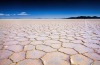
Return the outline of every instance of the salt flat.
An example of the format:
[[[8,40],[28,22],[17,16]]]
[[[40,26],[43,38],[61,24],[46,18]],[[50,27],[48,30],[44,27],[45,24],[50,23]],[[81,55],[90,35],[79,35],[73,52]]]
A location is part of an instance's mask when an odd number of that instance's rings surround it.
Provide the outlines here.
[[[100,20],[98,19],[1,19],[0,22],[0,65],[100,65]]]

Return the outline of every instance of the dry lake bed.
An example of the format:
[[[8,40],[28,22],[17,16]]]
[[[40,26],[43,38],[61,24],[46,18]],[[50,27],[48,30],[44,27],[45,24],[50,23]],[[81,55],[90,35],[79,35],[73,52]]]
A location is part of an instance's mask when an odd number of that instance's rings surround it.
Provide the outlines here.
[[[0,22],[0,65],[100,65],[100,19],[1,19]]]

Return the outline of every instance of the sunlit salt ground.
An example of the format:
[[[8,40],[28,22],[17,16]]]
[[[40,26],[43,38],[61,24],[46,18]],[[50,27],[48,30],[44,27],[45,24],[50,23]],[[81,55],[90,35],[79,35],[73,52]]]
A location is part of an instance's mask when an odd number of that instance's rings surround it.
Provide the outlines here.
[[[72,20],[62,20],[58,19],[52,20],[44,20],[42,19],[38,20],[26,19],[28,20],[23,19],[15,20],[17,19],[10,20],[12,19],[7,19],[5,20],[1,19],[0,22],[0,65],[100,65],[100,20],[95,19],[91,20],[86,19]]]

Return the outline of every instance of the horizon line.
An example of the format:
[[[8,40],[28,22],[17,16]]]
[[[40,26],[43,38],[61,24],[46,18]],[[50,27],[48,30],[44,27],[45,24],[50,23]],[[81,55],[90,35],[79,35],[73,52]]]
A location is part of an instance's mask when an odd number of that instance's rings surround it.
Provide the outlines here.
[[[0,19],[69,19],[72,18],[72,19],[78,19],[81,18],[84,19],[84,18],[90,18],[90,19],[92,18],[95,19],[95,18],[99,18],[100,19],[100,16],[95,16],[95,15],[94,16],[71,16],[71,17],[60,17],[60,18],[57,17],[57,18],[40,18],[40,17],[37,17],[37,18],[34,17],[16,17],[14,18],[14,17],[8,17],[6,16],[6,17],[0,17]],[[6,17],[7,17],[7,18]]]

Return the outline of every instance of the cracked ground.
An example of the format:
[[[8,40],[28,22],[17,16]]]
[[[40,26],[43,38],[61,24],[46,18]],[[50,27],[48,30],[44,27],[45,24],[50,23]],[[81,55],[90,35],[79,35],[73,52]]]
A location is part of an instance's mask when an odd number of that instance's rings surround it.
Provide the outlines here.
[[[90,19],[92,20],[87,19],[71,20],[72,19],[67,20],[63,19],[63,20],[58,19],[52,20],[47,20],[39,19],[41,20],[23,19],[15,20],[9,19],[3,20],[2,18],[0,21],[0,65],[100,65],[100,20],[98,19]]]

